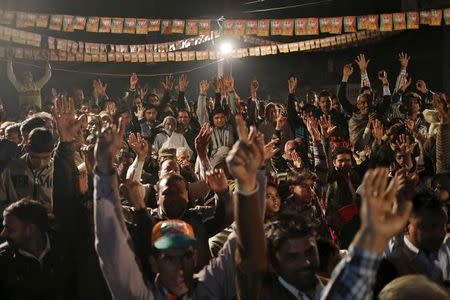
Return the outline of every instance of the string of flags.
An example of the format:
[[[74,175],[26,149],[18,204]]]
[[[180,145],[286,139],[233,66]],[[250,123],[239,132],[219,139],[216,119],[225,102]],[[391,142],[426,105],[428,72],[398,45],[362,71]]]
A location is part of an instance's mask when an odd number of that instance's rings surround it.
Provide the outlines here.
[[[338,34],[355,32],[363,30],[370,30],[387,32],[411,29],[418,29],[420,25],[441,26],[443,18],[446,25],[450,25],[450,8],[432,9],[428,10],[354,16],[294,18],[284,19],[227,19],[223,21],[223,25],[221,29],[225,35],[241,36],[246,35],[253,35],[262,37],[273,36],[288,36],[317,35],[321,33]],[[213,20],[207,19],[156,19],[86,16],[80,16],[56,14],[43,14],[14,11],[0,11],[0,24],[14,26],[19,29],[28,28],[41,28],[56,31],[72,32],[79,31],[102,33],[127,34],[146,34],[154,32],[159,32],[164,35],[173,34],[184,34],[190,36],[209,35],[212,30]]]
[[[45,37],[40,34],[35,33],[0,25],[0,40],[8,42],[36,47],[47,47],[51,50],[57,50],[77,53],[78,52],[83,52],[89,54],[97,54],[103,52],[167,52],[186,49],[195,46],[201,45],[219,38],[221,33],[218,31],[212,31],[207,34],[176,41],[152,44],[131,44],[133,45],[93,43],[82,41],[78,41],[50,36]]]
[[[139,63],[184,62],[214,60],[230,57],[237,59],[241,58],[274,55],[293,52],[324,50],[340,47],[348,47],[356,43],[368,41],[383,37],[393,33],[386,33],[375,31],[358,31],[360,32],[343,34],[319,39],[314,39],[297,42],[287,43],[279,43],[246,48],[234,49],[231,54],[223,55],[220,51],[212,50],[159,52],[136,52],[132,53],[128,52],[101,52],[96,54],[79,52],[75,53],[66,51],[45,49],[28,47],[11,47],[12,53],[15,59],[34,60],[38,61],[46,60],[64,62],[92,62],[105,63],[109,62],[120,63],[124,62]],[[6,58],[8,49],[5,47],[0,47],[0,58]]]

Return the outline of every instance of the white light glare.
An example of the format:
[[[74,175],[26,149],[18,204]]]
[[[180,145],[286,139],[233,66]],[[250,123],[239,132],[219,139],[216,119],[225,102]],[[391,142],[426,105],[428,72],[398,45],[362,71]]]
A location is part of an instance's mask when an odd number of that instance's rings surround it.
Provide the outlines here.
[[[233,49],[233,45],[229,42],[223,42],[220,46],[220,52],[224,55],[230,54],[231,53]]]

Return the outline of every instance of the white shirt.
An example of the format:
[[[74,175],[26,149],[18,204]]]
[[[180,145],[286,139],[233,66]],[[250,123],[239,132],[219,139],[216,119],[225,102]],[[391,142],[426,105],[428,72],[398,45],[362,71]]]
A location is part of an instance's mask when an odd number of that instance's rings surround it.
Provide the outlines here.
[[[316,300],[320,299],[321,294],[324,287],[320,281],[318,279],[316,286],[313,299],[312,299],[306,294],[300,291],[295,287],[286,281],[280,276],[278,276],[278,280],[282,286],[286,288],[296,299],[301,300]]]
[[[18,252],[24,256],[32,258],[38,261],[42,267],[43,260],[45,256],[50,250],[51,249],[50,244],[50,240],[47,234],[46,235],[46,245],[44,249],[41,254],[37,257],[34,255],[24,250],[20,249],[18,249]]]

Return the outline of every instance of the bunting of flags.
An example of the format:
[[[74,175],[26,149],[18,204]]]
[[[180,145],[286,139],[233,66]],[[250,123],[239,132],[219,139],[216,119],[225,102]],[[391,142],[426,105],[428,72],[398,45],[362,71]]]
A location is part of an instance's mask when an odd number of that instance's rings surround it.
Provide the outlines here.
[[[212,31],[207,35],[202,35],[177,41],[153,44],[137,44],[127,45],[94,43],[58,38],[47,36],[45,45],[45,37],[40,34],[25,31],[0,25],[0,40],[11,42],[18,44],[45,48],[46,46],[50,50],[55,50],[71,52],[75,53],[80,52],[90,54],[97,54],[103,52],[119,52],[123,53],[128,52],[169,52],[179,50],[187,49],[191,47],[201,45],[220,37],[220,31]]]
[[[197,51],[147,52],[105,52],[93,53],[73,52],[53,49],[49,49],[14,47],[10,49],[12,50],[15,59],[34,60],[46,60],[64,62],[94,62],[105,63],[110,62],[119,63],[123,62],[140,63],[184,62],[214,60],[224,58],[224,55],[218,51],[201,50]],[[241,58],[274,55],[295,52],[326,50],[351,46],[357,43],[369,41],[380,38],[393,33],[386,33],[375,31],[358,31],[360,32],[343,34],[319,39],[313,39],[304,41],[288,43],[278,43],[261,39],[256,41],[253,37],[249,37],[254,43],[261,43],[260,46],[245,48],[234,49],[232,53],[226,56],[237,59]],[[8,49],[4,47],[0,47],[0,58],[6,58]]]
[[[337,34],[354,32],[363,30],[386,31],[411,29],[418,29],[420,25],[441,26],[443,18],[446,25],[450,25],[450,8],[434,9],[429,10],[355,16],[328,17],[320,18],[316,17],[280,19],[226,19],[223,23],[223,34],[236,36],[253,35],[262,37],[273,36],[288,36],[317,35],[321,33]],[[0,11],[0,24],[14,26],[18,29],[29,28],[41,28],[56,31],[62,31],[66,32],[81,31],[100,33],[129,34],[145,34],[156,32],[166,35],[171,34],[184,34],[189,36],[208,35],[212,30],[213,20],[205,19],[156,19],[86,16],[80,16],[56,14],[43,14],[14,11]]]

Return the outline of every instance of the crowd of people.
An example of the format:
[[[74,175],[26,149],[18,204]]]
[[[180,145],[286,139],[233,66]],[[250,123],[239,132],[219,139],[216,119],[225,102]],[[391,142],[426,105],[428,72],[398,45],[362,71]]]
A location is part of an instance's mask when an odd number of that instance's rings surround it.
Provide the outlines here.
[[[87,98],[79,87],[64,92],[53,88],[50,101],[42,101],[41,89],[51,77],[51,66],[47,66],[44,77],[35,82],[30,71],[17,80],[11,60],[7,64],[7,76],[17,91],[22,114],[16,118],[0,116],[0,209],[3,220],[0,243],[0,299],[343,299],[449,299],[450,249],[448,210],[450,202],[450,104],[447,94],[430,90],[423,79],[413,83],[408,73],[409,55],[399,53],[400,72],[393,86],[385,70],[376,73],[377,85],[371,82],[368,70],[370,60],[362,54],[343,68],[337,96],[324,89],[307,100],[296,96],[300,80],[294,76],[287,79],[287,100],[282,103],[265,101],[258,96],[259,83],[255,79],[249,84],[250,96],[246,99],[236,91],[232,75],[198,82],[198,99],[187,99],[185,93],[190,83],[186,74],[164,77],[162,81],[163,96],[158,96],[134,73],[130,76],[128,89],[118,97],[109,96],[107,85],[94,79],[91,97]],[[347,87],[356,67],[360,70],[361,88],[356,100],[347,97]]]

